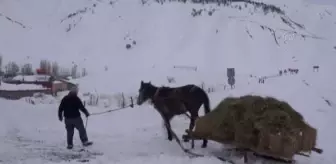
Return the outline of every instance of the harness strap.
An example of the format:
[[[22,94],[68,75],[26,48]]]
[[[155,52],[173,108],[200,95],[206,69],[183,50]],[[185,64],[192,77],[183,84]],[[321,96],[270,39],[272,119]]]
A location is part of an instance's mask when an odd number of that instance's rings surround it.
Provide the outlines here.
[[[179,98],[179,101],[181,101],[181,107],[180,105],[181,109],[181,110],[186,111],[184,112],[188,112],[188,111],[185,104],[182,100],[183,99]],[[178,93],[180,90],[176,88],[176,89],[173,90],[174,93]],[[194,88],[195,87],[192,87],[189,92],[191,92]],[[190,119],[190,116],[186,113],[186,114]]]
[[[159,94],[161,88],[157,88],[157,89],[153,97],[154,100]]]
[[[157,89],[153,97],[153,100],[157,98],[161,89],[162,88],[157,88]],[[187,109],[184,103],[182,102],[180,107],[182,108],[180,109],[184,111],[187,112]],[[163,105],[163,110],[166,112],[170,111],[168,110],[166,105],[164,103]],[[177,93],[179,91],[178,89],[174,89],[173,92]],[[190,90],[190,93],[194,88],[196,87],[192,87]],[[187,113],[186,114],[186,116],[190,118],[191,118]]]

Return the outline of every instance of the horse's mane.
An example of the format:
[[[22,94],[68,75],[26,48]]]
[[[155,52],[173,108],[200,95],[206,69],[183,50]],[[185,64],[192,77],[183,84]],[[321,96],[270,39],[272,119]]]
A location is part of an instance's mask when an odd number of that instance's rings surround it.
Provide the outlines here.
[[[164,86],[165,85],[160,86],[156,86],[152,84],[151,85],[150,83],[151,87],[156,88],[162,90],[167,90],[172,89],[172,87]]]
[[[162,86],[158,88],[162,89],[173,89],[171,87],[165,86]]]

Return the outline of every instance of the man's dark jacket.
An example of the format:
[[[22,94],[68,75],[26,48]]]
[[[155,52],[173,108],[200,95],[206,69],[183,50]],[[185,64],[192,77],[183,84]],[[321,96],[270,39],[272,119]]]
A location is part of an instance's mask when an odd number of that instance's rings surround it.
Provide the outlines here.
[[[62,99],[59,107],[58,116],[60,119],[63,118],[62,115],[62,113],[64,113],[64,117],[67,118],[75,118],[80,117],[80,113],[79,110],[80,110],[87,116],[89,116],[89,112],[87,110],[84,106],[82,102],[77,95],[73,94],[68,94]]]

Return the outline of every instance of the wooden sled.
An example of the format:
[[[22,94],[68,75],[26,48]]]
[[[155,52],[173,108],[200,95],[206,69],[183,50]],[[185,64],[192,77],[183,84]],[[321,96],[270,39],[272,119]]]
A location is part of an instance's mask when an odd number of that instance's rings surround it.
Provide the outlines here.
[[[233,141],[235,140],[226,139],[218,135],[211,135],[200,132],[195,131],[189,132],[191,131],[186,130],[186,135],[183,136],[184,139],[191,140],[199,140],[206,139],[217,142],[223,144],[231,145],[235,148],[231,149],[228,149],[228,151],[232,151],[232,150],[240,152],[244,154],[244,162],[248,163],[248,159],[247,154],[252,154],[259,157],[269,160],[285,163],[295,163],[295,160],[293,159],[294,155],[299,155],[309,157],[311,152],[315,152],[321,154],[323,150],[315,147],[316,133],[316,129],[309,126],[307,127],[301,136],[297,136],[299,141],[302,141],[299,146],[286,145],[280,142],[283,136],[277,135],[278,136],[273,135],[269,135],[265,138],[259,138],[260,141],[258,145],[254,147],[250,147],[238,142]],[[236,136],[240,136],[237,133]],[[274,150],[278,148],[278,151]]]

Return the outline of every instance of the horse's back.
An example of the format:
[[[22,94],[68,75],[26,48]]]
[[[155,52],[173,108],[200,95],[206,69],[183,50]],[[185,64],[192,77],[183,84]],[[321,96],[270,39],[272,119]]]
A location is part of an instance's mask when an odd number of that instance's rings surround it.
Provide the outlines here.
[[[189,84],[185,85],[173,88],[166,88],[167,90],[165,91],[172,93],[177,96],[181,96],[187,99],[191,99],[191,101],[195,100],[196,99],[200,99],[202,96],[202,98],[207,95],[205,91],[201,88],[198,86],[194,84]],[[173,91],[175,92],[170,92]],[[169,90],[171,91],[168,91]]]
[[[187,91],[191,92],[197,90],[202,90],[200,87],[194,84],[188,84],[180,87],[177,87],[183,90],[183,91]]]
[[[196,85],[192,84],[187,84],[189,85],[185,85],[180,88],[181,89],[180,94],[181,94],[187,99],[191,102],[203,102],[205,98],[206,100],[207,98],[207,93],[200,87]]]

